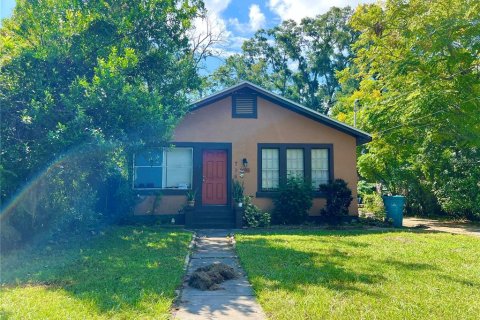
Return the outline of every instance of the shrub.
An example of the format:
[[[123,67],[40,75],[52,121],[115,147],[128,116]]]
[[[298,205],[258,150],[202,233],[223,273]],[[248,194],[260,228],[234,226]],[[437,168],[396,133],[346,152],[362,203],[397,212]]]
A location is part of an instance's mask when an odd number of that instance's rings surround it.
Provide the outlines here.
[[[134,207],[139,201],[138,191],[132,189],[131,181],[129,181],[127,177],[125,177],[120,174],[116,174],[108,179],[107,183],[105,185],[105,194],[98,200],[103,203],[107,203],[107,205],[97,210],[102,212],[108,223],[118,223],[127,219],[132,215]]]
[[[60,236],[67,236],[72,233],[76,233],[99,228],[99,221],[104,219],[104,214],[99,211],[98,194],[99,186],[104,183],[106,167],[104,154],[96,149],[81,149],[54,163],[22,190],[14,200],[11,205],[6,207],[4,214],[0,218],[3,230],[7,230],[2,236],[1,248],[3,252],[18,248],[42,234],[42,239],[49,237],[56,240]]]
[[[256,206],[252,202],[250,196],[245,196],[243,202],[244,200],[244,216],[243,214],[244,225],[255,228],[256,227],[267,227],[270,225],[271,215],[267,212],[263,212]]]
[[[52,170],[48,172],[23,193],[19,201],[9,208],[1,219],[2,229],[9,231],[2,235],[2,241],[1,246],[2,252],[18,248],[22,245],[32,240],[35,236],[47,233],[53,237],[57,235],[65,235],[91,227],[99,220],[100,215],[92,209],[97,201],[96,192],[91,186],[87,178],[79,175],[75,176],[72,169],[65,166],[58,171]]]
[[[7,219],[2,219],[0,222],[0,248],[2,252],[18,247],[22,239],[22,235],[13,227]]]
[[[327,201],[325,208],[321,210],[321,214],[331,222],[336,222],[343,216],[348,215],[348,209],[352,200],[353,200],[351,191],[348,187],[346,182],[341,179],[337,179],[332,182],[324,185],[320,185],[320,191],[325,193]]]
[[[382,197],[377,193],[373,193],[369,194],[364,194],[364,210],[372,214],[375,218],[380,220],[384,220],[385,216],[385,210]]]
[[[406,191],[406,201],[405,212],[412,215],[420,215],[427,216],[431,215],[435,216],[446,215],[446,212],[442,211],[440,204],[438,203],[438,199],[435,195],[431,189],[431,185],[425,181],[419,179],[416,181],[410,181],[408,185],[408,189]],[[456,216],[455,215],[452,211],[452,216]]]
[[[369,195],[376,191],[376,184],[374,183],[369,183],[364,180],[360,180],[357,185],[357,189],[358,195],[362,200],[362,204],[366,195]]]
[[[371,226],[384,228],[393,227],[393,221],[390,219],[378,219],[375,217],[359,217],[357,224],[365,226]]]
[[[275,208],[273,215],[274,223],[279,224],[301,224],[307,219],[309,210],[313,204],[313,191],[310,184],[297,177],[289,177],[284,185],[280,186],[278,198],[274,200]]]

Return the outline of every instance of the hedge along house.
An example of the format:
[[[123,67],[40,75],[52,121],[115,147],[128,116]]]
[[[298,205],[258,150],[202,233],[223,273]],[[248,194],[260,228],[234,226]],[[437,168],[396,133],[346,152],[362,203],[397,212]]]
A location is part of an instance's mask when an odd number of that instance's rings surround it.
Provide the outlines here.
[[[337,121],[266,90],[249,82],[242,82],[192,104],[190,111],[175,129],[171,146],[149,150],[134,156],[133,188],[137,190],[141,200],[133,212],[137,215],[153,214],[163,216],[169,220],[173,217],[178,224],[184,221],[183,207],[186,203],[186,195],[189,190],[196,190],[196,199],[193,220],[188,219],[186,224],[195,227],[231,227],[234,223],[234,212],[231,193],[232,178],[243,181],[246,195],[253,196],[253,202],[262,209],[271,212],[277,187],[291,174],[303,176],[317,191],[320,185],[337,178],[345,179],[352,190],[354,199],[350,207],[350,215],[357,215],[356,188],[358,180],[356,166],[356,146],[372,141],[371,136],[364,132]],[[319,192],[315,192],[314,204],[310,211],[310,216],[318,216],[326,201]],[[160,199],[152,194],[161,193]]]

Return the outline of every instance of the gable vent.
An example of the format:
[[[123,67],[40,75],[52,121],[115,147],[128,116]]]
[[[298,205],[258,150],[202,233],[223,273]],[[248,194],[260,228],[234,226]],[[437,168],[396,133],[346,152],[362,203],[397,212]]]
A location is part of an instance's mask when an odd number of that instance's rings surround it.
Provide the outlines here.
[[[233,102],[232,111],[232,117],[237,118],[257,118],[257,96],[250,94],[248,95],[234,95],[232,98]]]

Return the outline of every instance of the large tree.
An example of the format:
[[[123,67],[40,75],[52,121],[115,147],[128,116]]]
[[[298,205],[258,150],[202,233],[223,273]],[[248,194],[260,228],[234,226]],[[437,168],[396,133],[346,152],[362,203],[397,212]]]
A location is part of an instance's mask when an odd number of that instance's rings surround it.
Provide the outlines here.
[[[191,28],[191,20],[202,13],[203,7],[202,1],[166,1],[160,0],[138,1],[116,0],[84,1],[49,0],[45,1],[32,1],[18,0],[12,18],[4,20],[0,33],[0,86],[2,153],[2,200],[7,197],[28,179],[56,157],[75,145],[96,140],[103,140],[134,143],[163,140],[171,127],[185,111],[187,93],[198,88],[200,83],[187,33]]]
[[[363,129],[374,134],[374,140],[366,146],[359,158],[359,171],[365,178],[383,183],[393,192],[407,194],[410,209],[418,213],[431,213],[436,210],[462,216],[480,217],[480,47],[480,2],[471,0],[441,0],[435,1],[413,0],[408,1],[388,0],[384,6],[374,5],[365,5],[358,7],[351,21],[351,26],[361,34],[353,46],[356,57],[352,65],[338,74],[343,84],[341,97],[333,112],[339,119],[352,123],[354,101],[359,102],[360,110],[357,115],[358,125]]]
[[[351,55],[350,46],[358,35],[346,24],[353,11],[349,8],[334,8],[324,14],[313,18],[305,18],[299,23],[289,20],[271,29],[258,31],[252,38],[244,42],[241,53],[227,58],[226,63],[215,71],[212,82],[220,86],[228,86],[241,80],[248,80],[321,112],[328,113],[335,101],[335,95],[339,88],[339,84],[335,74],[346,67]]]
[[[44,224],[53,214],[62,216],[75,215],[81,216],[91,209],[97,193],[110,178],[121,173],[126,180],[127,156],[126,150],[131,147],[146,144],[158,144],[167,140],[172,128],[186,111],[188,95],[200,86],[201,81],[197,73],[198,64],[206,52],[205,43],[191,40],[192,21],[204,13],[202,0],[145,0],[141,1],[115,0],[84,1],[80,0],[18,0],[11,19],[3,20],[0,32],[0,93],[1,115],[1,199],[3,203],[51,164],[56,162],[29,191],[19,203],[22,207],[15,211],[21,218],[16,219],[14,214],[8,216],[13,226],[23,228],[24,234],[31,232],[23,226],[30,221],[33,226],[41,215],[49,216],[36,224]]]

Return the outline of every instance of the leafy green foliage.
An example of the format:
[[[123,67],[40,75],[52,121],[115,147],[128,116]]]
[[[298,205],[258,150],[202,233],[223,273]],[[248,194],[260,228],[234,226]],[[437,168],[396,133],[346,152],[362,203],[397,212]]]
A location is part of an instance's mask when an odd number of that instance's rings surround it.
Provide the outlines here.
[[[186,194],[187,201],[195,201],[196,197],[197,191],[192,189],[193,190],[188,190]]]
[[[332,222],[336,219],[344,216],[348,215],[348,209],[352,200],[352,192],[345,181],[341,179],[335,179],[335,180],[327,184],[320,185],[320,192],[324,193],[326,198],[326,206],[321,211],[321,215],[325,217]]]
[[[369,213],[373,214],[373,215],[376,219],[383,220],[385,219],[386,215],[385,209],[382,197],[378,194],[378,193],[374,192],[373,193],[367,194],[364,195],[364,210]]]
[[[374,219],[383,221],[385,217],[385,210],[383,200],[380,194],[377,192],[375,183],[369,183],[364,180],[360,180],[358,183],[358,194],[361,201],[358,203],[362,203],[364,206],[362,210],[374,215]]]
[[[54,234],[60,232],[77,232],[80,227],[92,227],[101,216],[94,211],[97,198],[97,193],[93,187],[100,179],[91,175],[89,171],[79,169],[100,164],[102,168],[103,156],[99,153],[97,157],[88,149],[78,150],[75,157],[69,157],[53,165],[38,178],[31,183],[21,196],[20,201],[12,208],[6,210],[2,217],[0,228],[2,235],[1,249],[3,251],[15,248],[20,244],[29,241],[37,234],[47,232]],[[15,230],[16,236],[12,237],[5,235],[4,230]]]
[[[244,210],[243,217],[244,226],[245,225],[252,228],[261,227],[269,227],[271,220],[271,216],[268,212],[264,212],[260,210],[257,206],[252,203],[252,197],[248,196],[245,196],[243,202],[244,200],[243,206]]]
[[[374,134],[374,141],[363,147],[358,159],[359,173],[366,179],[373,182],[381,182],[390,192],[407,195],[408,211],[417,214],[447,213],[454,216],[479,217],[480,174],[478,170],[480,159],[480,107],[479,54],[478,35],[480,31],[479,19],[480,5],[478,1],[462,0],[429,2],[420,0],[404,1],[389,0],[383,7],[372,4],[358,7],[350,22],[351,27],[361,33],[353,47],[355,57],[352,64],[338,74],[343,89],[333,113],[341,120],[352,124],[354,100],[359,99],[361,107],[357,114],[357,122],[361,129]]]
[[[227,58],[226,62],[216,70],[213,76],[213,85],[230,86],[241,80],[248,80],[273,91],[313,109],[328,113],[335,100],[335,94],[339,88],[339,82],[334,74],[347,66],[350,55],[350,45],[358,35],[346,24],[353,11],[349,7],[341,9],[333,7],[326,13],[313,18],[305,18],[298,24],[292,20],[284,21],[280,25],[268,30],[260,30],[250,39],[244,42],[241,53]]]
[[[52,225],[56,217],[79,222],[86,215],[99,208],[106,213],[125,211],[132,202],[131,194],[114,205],[95,205],[97,196],[102,196],[98,203],[104,204],[126,193],[132,151],[140,146],[167,141],[173,128],[186,111],[188,93],[198,89],[201,82],[197,72],[197,63],[188,38],[192,20],[203,13],[203,3],[199,0],[189,1],[177,0],[171,1],[151,0],[139,2],[126,1],[75,1],[57,0],[35,1],[18,0],[12,18],[3,20],[0,32],[0,91],[2,144],[0,174],[1,189],[0,200],[5,203],[42,172],[48,172],[41,180],[48,184],[48,193],[41,193],[42,185],[30,190],[8,216],[19,214],[27,217],[33,233],[39,231],[38,226]],[[117,182],[108,191],[104,187],[113,177]],[[65,158],[65,166],[55,165]],[[71,159],[79,156],[83,162]],[[29,206],[36,209],[22,209]]]
[[[278,196],[274,200],[275,207],[273,213],[273,223],[278,224],[301,224],[307,220],[309,210],[313,204],[313,191],[311,185],[300,178],[296,177],[289,177],[285,183],[281,185],[278,191]]]
[[[364,180],[360,180],[357,185],[357,190],[359,197],[363,197],[365,195],[370,194],[376,191],[376,186],[374,183],[370,183]]]
[[[244,186],[243,181],[241,182],[237,180],[232,180],[232,196],[235,202],[238,203],[242,202],[244,199]]]

